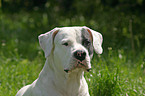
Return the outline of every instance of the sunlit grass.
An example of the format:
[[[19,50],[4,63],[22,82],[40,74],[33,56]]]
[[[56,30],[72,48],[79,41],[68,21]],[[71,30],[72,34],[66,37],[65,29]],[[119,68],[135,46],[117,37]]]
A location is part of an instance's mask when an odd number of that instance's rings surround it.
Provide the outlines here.
[[[113,51],[111,48],[106,56],[106,54],[98,55],[100,56],[95,55],[92,61],[92,70],[91,72],[87,72],[85,73],[85,77],[89,87],[89,91],[91,96],[121,96],[119,95],[126,96],[124,95],[133,96],[144,96],[145,94],[145,78],[144,73],[145,75],[144,69],[143,69],[145,65],[143,60],[143,56],[139,55],[140,60],[134,63],[129,60],[126,59],[126,55],[123,51],[120,53],[120,49],[119,51]],[[4,52],[1,52],[0,57],[0,85],[0,94],[2,94],[2,96],[14,96],[19,89],[24,86],[28,84],[31,84],[38,76],[44,64],[45,60],[42,51],[38,51],[38,56],[37,56],[32,60],[31,60],[25,58],[21,58],[18,53],[14,53],[17,55],[12,55],[7,57],[2,54]],[[122,56],[121,59],[119,55],[119,54],[123,55]]]
[[[120,50],[117,52],[112,50],[112,49],[107,53],[109,54],[96,57],[98,56],[95,56],[92,62],[93,66],[91,73],[86,73],[86,79],[89,85],[89,89],[91,96],[121,96],[119,95],[126,96],[144,96],[145,94],[145,78],[144,73],[145,75],[145,68],[143,71],[143,66],[145,66],[142,56],[143,56],[143,54],[139,56],[139,57],[141,61],[135,62],[137,63],[129,61],[132,59],[127,59],[127,56],[129,56],[122,51],[124,50]],[[120,56],[121,55],[123,56]]]

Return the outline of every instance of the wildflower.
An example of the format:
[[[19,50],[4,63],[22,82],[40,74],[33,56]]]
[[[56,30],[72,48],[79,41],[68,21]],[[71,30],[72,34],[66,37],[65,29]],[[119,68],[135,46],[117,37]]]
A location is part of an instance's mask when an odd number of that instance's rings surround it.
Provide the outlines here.
[[[90,74],[91,77],[94,75]]]
[[[112,47],[108,47],[108,50],[112,50]]]
[[[119,53],[119,58],[122,59],[122,54]]]
[[[7,45],[3,42],[2,45],[3,47]]]

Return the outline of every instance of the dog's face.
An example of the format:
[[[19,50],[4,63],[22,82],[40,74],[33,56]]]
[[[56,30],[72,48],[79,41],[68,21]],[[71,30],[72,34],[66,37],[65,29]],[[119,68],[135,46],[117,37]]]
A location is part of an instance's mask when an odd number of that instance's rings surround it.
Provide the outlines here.
[[[57,66],[60,70],[63,70],[67,72],[70,72],[76,69],[80,69],[79,68],[89,71],[91,68],[91,66],[90,61],[93,55],[93,51],[94,49],[96,53],[101,54],[102,52],[102,48],[101,46],[102,42],[102,38],[101,34],[90,29],[86,27],[64,27],[62,28],[56,28],[50,32],[39,36],[39,38],[40,44],[45,53],[45,57],[48,57],[49,55],[53,55],[55,64],[59,64],[55,66]],[[97,45],[94,45],[95,44]]]
[[[91,67],[90,60],[93,54],[92,38],[90,33],[89,35],[89,31],[88,33],[87,30],[80,28],[63,28],[62,30],[61,28],[55,37],[54,42],[54,55],[55,59],[58,59],[55,61],[59,61],[57,63],[61,62],[61,64],[62,64],[65,71],[70,71],[76,68],[83,68],[87,70],[89,70]]]

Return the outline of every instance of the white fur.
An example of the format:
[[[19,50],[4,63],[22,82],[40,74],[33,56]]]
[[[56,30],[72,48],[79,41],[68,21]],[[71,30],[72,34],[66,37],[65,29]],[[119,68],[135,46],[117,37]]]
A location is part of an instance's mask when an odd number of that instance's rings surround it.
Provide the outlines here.
[[[62,28],[57,28],[39,36],[39,39],[40,45],[43,50],[45,54],[46,60],[45,64],[42,70],[39,75],[38,79],[35,80],[32,84],[25,86],[19,90],[16,96],[90,96],[88,90],[88,86],[84,77],[84,68],[75,68],[75,63],[76,65],[77,61],[72,55],[74,51],[79,50],[84,50],[86,53],[86,57],[84,61],[82,62],[86,65],[86,69],[91,67],[89,54],[87,50],[81,43],[81,29],[85,27],[64,27]],[[101,54],[102,53],[102,49],[101,44],[102,46],[102,35],[99,33],[93,33],[96,32],[90,29],[92,33],[93,36],[93,44],[97,44],[98,45],[93,45],[95,50],[98,54]],[[67,69],[72,70],[68,73],[67,73],[63,70],[65,69]],[[58,32],[54,38],[53,36],[54,32],[56,32],[57,30]],[[66,46],[65,46],[62,44],[66,42],[70,45]],[[97,42],[95,41],[94,40],[98,40]]]

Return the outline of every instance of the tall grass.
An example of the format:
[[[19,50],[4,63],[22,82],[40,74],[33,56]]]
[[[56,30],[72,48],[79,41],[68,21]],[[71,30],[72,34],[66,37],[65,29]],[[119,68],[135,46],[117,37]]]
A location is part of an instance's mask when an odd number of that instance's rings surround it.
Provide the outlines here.
[[[107,55],[104,55],[96,57],[96,56],[94,57],[92,62],[93,66],[93,69],[91,73],[87,73],[86,75],[87,81],[90,87],[89,89],[91,96],[130,96],[144,96],[145,94],[145,78],[144,73],[145,75],[145,70],[143,66],[145,66],[143,59],[144,59],[143,54],[140,54],[138,58],[135,59],[139,59],[139,61],[133,62],[131,61],[133,60],[126,58],[131,55],[127,55],[123,50],[120,50],[116,51],[109,48],[109,51]]]
[[[144,77],[145,71],[144,69],[145,65],[143,59],[144,58],[142,54],[137,57],[140,59],[135,62],[130,61],[132,60],[127,59],[128,54],[125,54],[123,50],[116,51],[111,49],[110,51],[110,48],[108,54],[96,55],[94,57],[92,61],[92,70],[91,72],[87,72],[85,73],[85,77],[87,81],[89,87],[89,91],[91,96],[140,96],[144,96],[145,94],[145,75]],[[21,58],[18,53],[14,53],[18,55],[13,55],[9,58],[5,57],[1,52],[0,56],[0,84],[0,96],[14,96],[19,89],[24,86],[33,82],[38,76],[44,64],[45,60],[42,51],[39,51],[38,55],[32,60],[27,59],[25,58]]]

